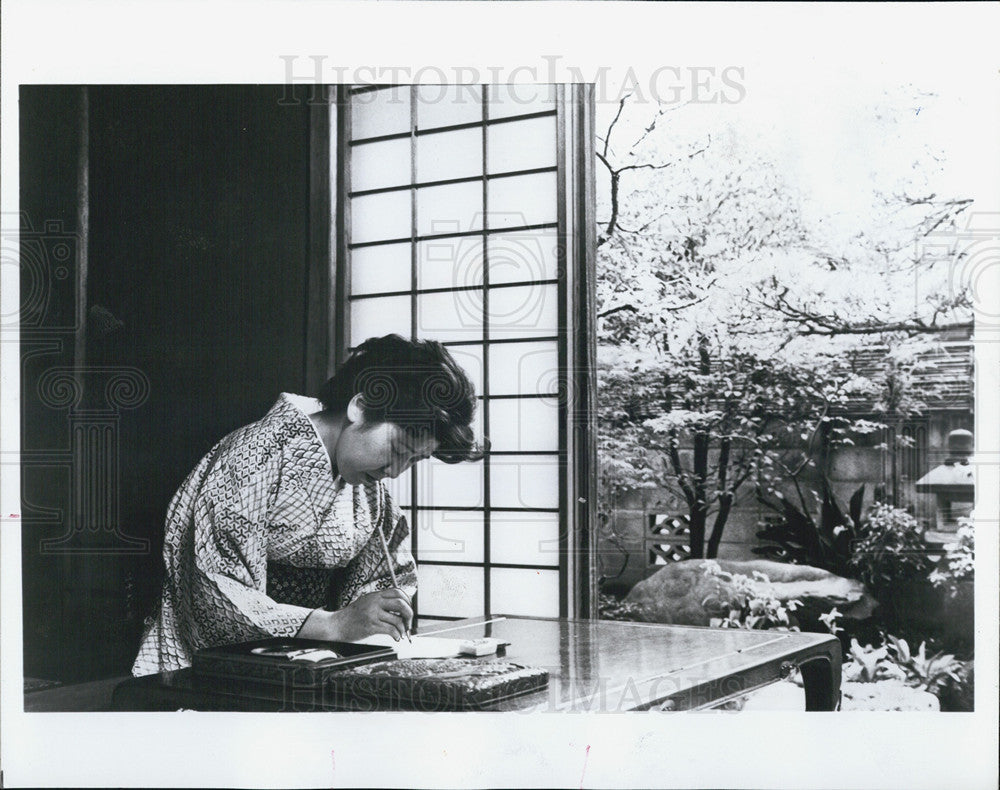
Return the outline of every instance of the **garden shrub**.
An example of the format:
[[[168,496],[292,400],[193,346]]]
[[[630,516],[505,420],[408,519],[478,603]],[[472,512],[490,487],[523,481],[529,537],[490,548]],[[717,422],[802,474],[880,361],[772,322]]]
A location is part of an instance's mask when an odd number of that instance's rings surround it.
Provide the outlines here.
[[[769,586],[770,582],[766,575],[755,571],[752,578],[742,574],[736,574],[723,571],[716,562],[706,561],[704,572],[706,576],[715,576],[725,580],[735,587],[735,596],[727,602],[717,603],[728,603],[729,613],[724,617],[711,618],[710,626],[722,628],[739,628],[759,630],[774,629],[798,631],[799,627],[791,622],[790,613],[801,605],[800,601],[793,599],[783,602],[775,596]],[[702,605],[710,603],[711,599],[706,598]]]
[[[931,566],[919,523],[907,511],[882,503],[875,503],[858,528],[849,565],[855,576],[865,583],[878,598],[881,593],[890,592],[894,586],[902,582],[924,577]]]
[[[956,540],[952,543],[945,545],[945,555],[937,566],[930,574],[930,581],[937,587],[946,591],[950,597],[955,597],[958,593],[960,583],[974,580],[974,532],[970,518],[960,520],[961,525],[956,533]]]

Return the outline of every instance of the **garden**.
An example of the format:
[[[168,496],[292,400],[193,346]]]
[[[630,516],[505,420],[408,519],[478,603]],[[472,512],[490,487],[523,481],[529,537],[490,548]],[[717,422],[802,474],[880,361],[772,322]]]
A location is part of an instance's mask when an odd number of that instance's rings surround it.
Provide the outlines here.
[[[841,710],[973,711],[974,689],[974,646],[972,638],[973,532],[970,525],[963,525],[941,559],[933,563],[924,551],[908,555],[897,550],[900,544],[911,543],[920,535],[915,521],[904,510],[876,504],[857,528],[858,548],[848,560],[851,574],[875,594],[878,615],[860,619],[846,617],[835,605],[823,612],[821,595],[805,600],[783,594],[786,583],[771,581],[788,575],[753,570],[748,574],[725,570],[717,560],[687,561],[701,578],[686,584],[687,590],[697,590],[696,600],[706,617],[689,623],[724,628],[805,630],[835,634],[840,640],[844,655]],[[607,619],[660,622],[677,622],[668,614],[665,618],[656,603],[657,585],[647,591],[641,583],[625,598],[608,592],[601,595],[600,617]],[[801,708],[802,695],[765,692],[753,708]],[[795,578],[808,577],[815,566],[800,565]],[[749,697],[730,706],[742,710]],[[802,686],[797,675],[786,682]]]
[[[957,251],[957,230],[972,202],[942,188],[948,153],[935,148],[924,119],[910,112],[913,96],[904,89],[856,107],[858,127],[871,132],[869,150],[818,164],[828,177],[843,170],[839,193],[822,188],[822,175],[806,175],[794,144],[774,145],[774,131],[743,123],[742,109],[652,105],[626,95],[598,121],[598,450],[600,469],[601,617],[729,628],[802,630],[835,634],[843,648],[842,710],[972,710],[974,683],[974,523],[971,481],[953,502],[923,483],[934,465],[967,469],[972,446],[944,455],[945,436],[972,439],[972,303],[968,291],[949,280]],[[669,524],[660,543],[650,543],[649,525]],[[768,707],[751,696],[734,707]]]

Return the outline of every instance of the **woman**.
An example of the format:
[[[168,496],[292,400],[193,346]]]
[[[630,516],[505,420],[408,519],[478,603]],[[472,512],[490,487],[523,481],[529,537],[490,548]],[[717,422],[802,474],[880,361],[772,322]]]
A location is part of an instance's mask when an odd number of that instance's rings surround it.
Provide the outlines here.
[[[166,573],[159,610],[146,629],[132,672],[141,675],[189,666],[195,650],[273,635],[349,641],[380,633],[403,639],[412,623],[410,600],[416,588],[415,564],[407,546],[408,527],[381,480],[397,476],[430,455],[448,463],[478,459],[470,427],[476,401],[471,381],[441,344],[389,335],[363,342],[321,390],[319,400],[284,393],[262,419],[222,439],[187,477],[168,507],[163,554]],[[384,537],[394,567],[389,570]]]

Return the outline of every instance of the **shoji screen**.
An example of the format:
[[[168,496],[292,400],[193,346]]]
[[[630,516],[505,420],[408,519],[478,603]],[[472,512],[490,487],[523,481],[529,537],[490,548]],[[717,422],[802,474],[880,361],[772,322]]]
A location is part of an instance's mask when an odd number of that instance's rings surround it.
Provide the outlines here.
[[[548,616],[572,614],[575,521],[569,499],[573,469],[567,399],[572,334],[567,268],[574,211],[568,205],[567,162],[575,147],[567,129],[567,86],[406,86],[343,88],[339,103],[338,145],[340,230],[339,289],[346,297],[340,336],[345,347],[388,332],[443,342],[474,380],[480,404],[476,429],[491,438],[492,450],[481,463],[449,465],[431,459],[392,484],[393,493],[410,520],[414,552],[419,568],[418,616],[422,621],[500,613]]]

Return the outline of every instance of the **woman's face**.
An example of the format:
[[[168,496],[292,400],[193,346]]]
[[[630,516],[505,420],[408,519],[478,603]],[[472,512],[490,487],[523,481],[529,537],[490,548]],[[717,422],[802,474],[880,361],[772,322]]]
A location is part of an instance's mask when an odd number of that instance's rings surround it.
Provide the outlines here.
[[[348,408],[348,421],[342,430],[335,447],[334,460],[340,475],[349,485],[362,485],[386,478],[395,478],[407,470],[416,462],[428,458],[437,448],[438,442],[432,437],[421,439],[409,436],[402,428],[391,422],[376,423],[366,422],[362,411],[352,401]]]

